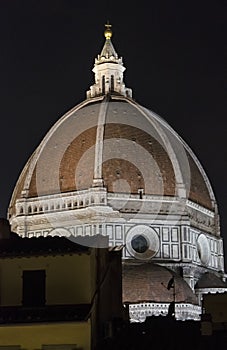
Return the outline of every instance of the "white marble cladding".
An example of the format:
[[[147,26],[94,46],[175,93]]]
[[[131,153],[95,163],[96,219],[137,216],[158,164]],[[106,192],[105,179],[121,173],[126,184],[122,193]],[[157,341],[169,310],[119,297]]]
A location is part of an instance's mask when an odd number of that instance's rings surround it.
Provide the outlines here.
[[[215,214],[214,213],[214,212],[196,203],[189,200],[187,200],[186,205],[187,203],[187,207],[189,207],[200,212],[205,214],[210,217],[213,218]]]
[[[108,193],[108,199],[107,204],[124,214],[134,215],[136,214],[140,215],[149,214],[151,218],[157,222],[161,218],[163,221],[163,215],[167,215],[169,219],[179,220],[181,221],[185,219],[189,221],[191,225],[203,231],[205,231],[220,237],[219,226],[217,223],[217,215],[212,211],[205,208],[198,204],[188,200],[177,197],[158,196],[142,194],[142,199],[139,199],[139,195],[126,194],[120,193]]]
[[[155,261],[160,261],[164,262],[171,261],[186,263],[191,263],[194,265],[201,266],[201,262],[198,253],[197,240],[201,232],[197,230],[193,229],[188,226],[152,225],[146,224],[156,232],[160,242],[159,249],[155,256],[151,259]],[[109,237],[109,246],[125,245],[127,235],[131,228],[140,224],[138,222],[124,223],[111,223],[113,222],[97,223],[91,224],[83,222],[79,225],[67,226],[63,227],[68,230],[69,235],[78,236],[83,236],[87,235],[92,236],[97,234],[101,234]],[[223,259],[223,244],[222,239],[210,235],[206,235],[210,248],[210,256],[209,263],[204,267],[219,271],[223,269],[224,260]],[[43,229],[29,230],[26,235],[27,237],[37,236],[46,236],[51,234],[53,227]],[[129,259],[133,257],[125,248],[123,251],[123,258]],[[193,289],[194,284],[189,283]]]
[[[160,223],[171,221],[183,223],[183,221],[190,222],[192,227],[195,219],[200,215],[203,219],[203,228],[205,232],[213,233],[215,214],[212,212],[192,202],[178,199],[180,198],[175,197],[144,195],[142,199],[139,198],[139,194],[137,195],[117,193],[112,194],[107,192],[105,188],[101,187],[94,187],[87,190],[70,192],[30,198],[22,198],[16,201],[16,215],[13,217],[26,216],[36,216],[45,213],[63,213],[69,210],[73,210],[90,207],[101,206],[108,206],[121,213],[122,217],[125,215],[133,216],[137,215],[139,221],[142,220],[139,216],[149,215],[149,220],[159,224]],[[197,224],[195,227],[199,228]]]
[[[209,251],[210,249],[208,261],[205,267],[209,267],[218,271],[223,270],[224,266],[223,249],[223,242],[221,238],[202,232],[196,229],[189,226],[182,226],[181,231],[182,253],[182,261],[191,262],[197,265],[201,265],[201,261],[198,252],[198,246],[197,241],[199,236],[203,233],[206,237],[209,245]]]
[[[153,316],[166,316],[168,313],[169,303],[152,303],[146,302],[148,303],[129,304],[129,310],[130,322],[144,322],[146,319],[146,317]],[[200,306],[187,303],[175,303],[175,318],[178,320],[200,320],[201,313],[202,311]]]
[[[95,187],[90,189],[82,191],[68,192],[64,193],[38,197],[26,199],[21,199],[17,200],[16,207],[16,216],[31,215],[36,215],[44,213],[53,212],[60,212],[73,209],[77,209],[84,208],[90,206],[98,206],[107,204],[107,196],[106,189],[98,187],[96,189]]]
[[[123,213],[136,214],[134,213],[143,214],[155,215],[155,219],[158,219],[156,215],[168,215],[168,217],[186,215],[186,203],[184,200],[180,200],[178,197],[174,197],[149,195],[142,194],[142,198],[140,198],[139,192],[137,196],[137,194],[112,193],[108,193],[108,205],[118,210]]]
[[[189,200],[186,201],[187,211],[188,215],[192,226],[194,226],[200,229],[215,235],[219,236],[220,232],[219,225],[217,225],[217,214],[201,206],[200,205]]]
[[[109,194],[104,187],[94,187],[87,190],[56,194],[27,199],[23,198],[16,201],[16,215],[11,218],[12,229],[22,236],[46,236],[55,228],[59,227],[67,229],[73,235],[94,235],[99,234],[108,235],[110,246],[126,244],[126,237],[129,230],[135,225],[146,225],[152,228],[157,234],[159,241],[159,248],[155,255],[152,259],[158,261],[190,262],[198,266],[204,266],[199,256],[197,239],[202,233],[206,236],[209,247],[209,258],[205,266],[218,271],[224,269],[223,246],[222,239],[217,235],[210,234],[208,230],[201,230],[198,226],[194,227],[189,216],[201,215],[210,220],[214,220],[215,214],[209,210],[202,207],[190,201],[181,200],[176,197],[167,197],[144,195],[141,200],[138,195],[127,195],[119,193]],[[132,255],[133,249],[129,252],[125,247],[122,257],[127,258],[137,257]],[[188,283],[193,287],[193,280]]]
[[[77,236],[83,236],[88,235],[92,236],[98,234],[107,235],[109,238],[109,245],[111,246],[124,245],[126,242],[126,237],[131,228],[137,226],[139,223],[122,224],[124,223],[113,223],[100,223],[94,224],[84,223],[79,225],[63,227],[68,230],[70,235]],[[173,260],[178,261],[181,259],[180,238],[180,226],[176,227],[158,226],[146,225],[155,230],[159,238],[160,242],[160,248],[159,250],[153,259],[156,260]],[[53,230],[53,226],[47,229],[31,230],[27,232],[27,236],[30,237],[36,236],[37,237],[42,236],[46,236],[51,235],[51,231]],[[124,248],[123,255],[124,258],[132,258],[132,255]]]
[[[159,227],[160,235],[160,241],[161,245],[160,246],[160,250],[155,257],[159,258],[157,257],[164,259],[172,259],[177,260],[181,259],[181,252],[179,242],[180,244],[180,226],[172,226],[174,227],[168,226],[161,226],[163,227]]]

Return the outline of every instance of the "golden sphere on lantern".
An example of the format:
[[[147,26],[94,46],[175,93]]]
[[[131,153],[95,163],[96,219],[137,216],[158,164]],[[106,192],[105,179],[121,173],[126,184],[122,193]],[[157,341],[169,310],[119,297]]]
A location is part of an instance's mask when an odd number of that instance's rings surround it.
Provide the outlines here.
[[[112,32],[111,27],[113,27],[109,24],[104,25],[106,26],[106,29],[104,33],[105,38],[109,40],[109,38],[110,40],[112,36]]]

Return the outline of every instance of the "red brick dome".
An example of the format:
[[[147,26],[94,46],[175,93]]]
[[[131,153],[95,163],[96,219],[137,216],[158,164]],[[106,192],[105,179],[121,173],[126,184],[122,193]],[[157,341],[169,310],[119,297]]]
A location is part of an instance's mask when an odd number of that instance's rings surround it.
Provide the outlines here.
[[[96,186],[104,186],[108,193],[120,193],[137,194],[141,189],[144,195],[184,197],[214,212],[214,196],[209,181],[198,160],[190,149],[162,118],[141,106],[131,99],[117,94],[89,99],[74,108],[57,121],[40,144],[25,166],[17,183],[10,203],[9,214],[14,215],[16,202],[19,198],[32,198],[41,196],[89,189]]]

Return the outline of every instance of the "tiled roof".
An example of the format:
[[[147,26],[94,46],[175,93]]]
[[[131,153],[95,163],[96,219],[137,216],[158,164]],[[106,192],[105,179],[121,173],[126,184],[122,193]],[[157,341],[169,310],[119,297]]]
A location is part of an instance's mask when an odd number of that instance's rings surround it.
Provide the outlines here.
[[[179,303],[183,302],[187,303],[198,304],[197,300],[188,284],[178,275],[166,268],[153,263],[133,264],[124,263],[123,266],[123,302],[128,303],[150,302],[163,303],[168,303],[174,300],[174,290],[175,292],[175,301]],[[168,289],[168,284],[173,276],[174,276],[175,289],[173,288]]]
[[[74,237],[60,237],[56,236],[52,237],[41,237],[23,238],[14,235],[14,238],[4,239],[0,239],[0,258],[11,257],[11,258],[21,256],[19,257],[32,256],[46,255],[71,254],[75,254],[90,253],[90,247],[94,246],[100,246],[103,241],[103,236],[98,235],[94,237],[79,237],[78,240]],[[106,243],[106,236],[104,240]]]
[[[227,283],[221,280],[220,277],[216,276],[215,274],[210,272],[205,272],[196,284],[195,287],[196,289],[211,288],[226,288],[227,290]]]

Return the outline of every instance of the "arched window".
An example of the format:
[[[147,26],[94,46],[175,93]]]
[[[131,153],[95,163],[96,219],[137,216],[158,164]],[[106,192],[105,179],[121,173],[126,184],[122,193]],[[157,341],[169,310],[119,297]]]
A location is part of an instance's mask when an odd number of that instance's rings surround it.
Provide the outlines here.
[[[115,76],[111,75],[111,92],[114,91],[114,77]]]
[[[105,76],[102,76],[102,93],[105,94]]]

